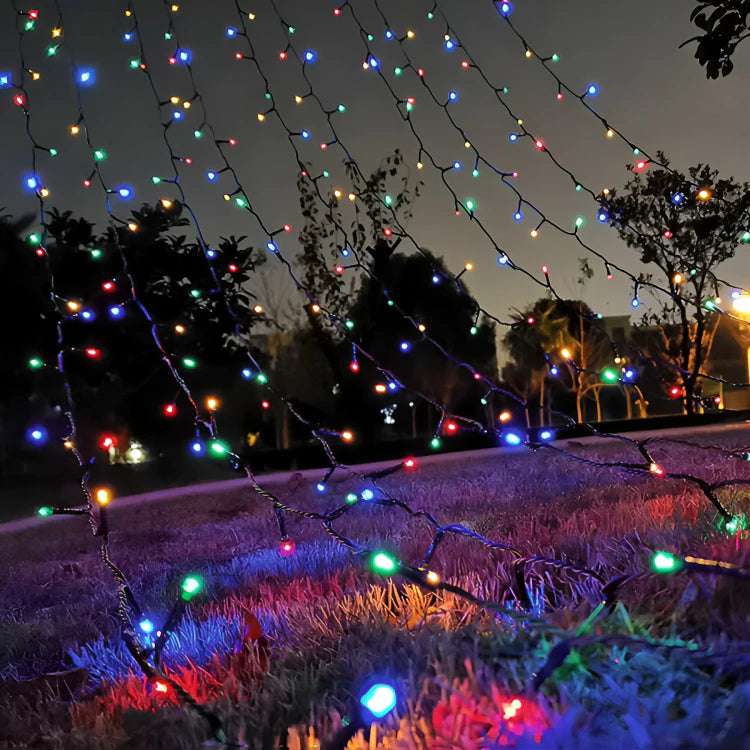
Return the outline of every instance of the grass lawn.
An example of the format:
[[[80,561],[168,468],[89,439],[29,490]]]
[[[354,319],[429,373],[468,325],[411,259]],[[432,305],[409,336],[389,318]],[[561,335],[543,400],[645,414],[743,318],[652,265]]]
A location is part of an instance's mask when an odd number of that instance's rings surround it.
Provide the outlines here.
[[[509,553],[465,536],[446,534],[429,566],[445,580],[502,607],[477,607],[449,591],[417,586],[400,577],[381,578],[327,534],[319,521],[286,516],[296,553],[282,558],[274,517],[267,502],[246,488],[191,496],[112,507],[110,554],[128,577],[145,612],[159,624],[177,598],[179,582],[187,572],[203,575],[206,585],[166,648],[164,666],[171,676],[220,717],[229,740],[254,748],[314,748],[339,726],[361,688],[374,676],[394,681],[400,695],[397,711],[350,747],[409,750],[512,746],[522,748],[750,748],[750,582],[716,576],[648,574],[653,549],[703,556],[750,567],[748,531],[730,535],[717,529],[717,513],[696,486],[682,480],[594,467],[553,453],[522,450],[491,455],[454,454],[377,481],[412,508],[430,511],[441,523],[458,522],[494,541],[513,545],[525,555],[545,555],[591,569],[606,581],[617,575],[644,572],[618,589],[619,602],[607,616],[585,623],[601,599],[601,586],[593,577],[565,566],[526,565],[526,597],[521,598]],[[63,516],[21,531],[0,533],[0,744],[39,748],[199,748],[211,737],[199,712],[148,684],[119,640],[115,588],[84,518]],[[419,565],[435,531],[424,518],[362,500],[334,523],[337,530],[368,549],[386,549],[406,564]],[[650,446],[655,459],[668,473],[689,473],[710,481],[750,478],[750,463],[717,452],[661,441]],[[294,474],[271,489],[289,506],[320,512],[340,505],[348,492],[363,490],[363,482],[337,472],[325,495],[315,492],[315,481]],[[571,443],[571,452],[598,461],[643,461],[627,443]],[[726,426],[690,439],[734,449],[750,444],[750,427]],[[716,493],[733,514],[749,512],[748,487],[727,485]]]

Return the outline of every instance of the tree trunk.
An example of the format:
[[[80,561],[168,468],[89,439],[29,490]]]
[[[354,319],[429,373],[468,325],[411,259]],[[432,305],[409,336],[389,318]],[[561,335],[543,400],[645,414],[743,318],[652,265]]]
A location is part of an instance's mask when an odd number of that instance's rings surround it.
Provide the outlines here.
[[[545,392],[545,377],[543,372],[540,377],[540,388],[539,411],[539,426],[542,427],[545,425],[545,410],[544,406]]]

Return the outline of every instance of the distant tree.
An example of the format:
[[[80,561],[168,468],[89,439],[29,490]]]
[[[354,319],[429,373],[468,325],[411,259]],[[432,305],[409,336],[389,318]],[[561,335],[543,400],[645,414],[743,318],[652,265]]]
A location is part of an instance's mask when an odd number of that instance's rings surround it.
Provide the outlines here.
[[[717,320],[715,299],[720,283],[716,273],[719,266],[733,257],[739,244],[750,240],[750,234],[747,230],[747,213],[750,208],[750,184],[720,178],[718,171],[700,163],[685,174],[665,168],[652,167],[635,174],[621,190],[602,197],[602,205],[609,213],[611,222],[625,243],[639,252],[641,262],[658,267],[657,282],[671,291],[659,313],[644,316],[644,323],[653,325],[658,332],[651,355],[665,363],[684,392],[684,407],[690,414],[695,410],[700,376],[704,373]],[[669,165],[663,153],[658,153],[659,160]],[[644,282],[654,277],[643,277]]]
[[[202,401],[208,387],[223,388],[231,371],[221,365],[236,362],[231,375],[239,376],[242,349],[255,319],[250,298],[243,287],[261,257],[253,249],[241,247],[244,238],[223,238],[214,251],[221,284],[227,285],[234,316],[227,310],[198,242],[186,243],[184,235],[174,232],[187,223],[181,216],[181,205],[175,201],[169,208],[144,206],[132,213],[139,230],[113,225],[98,234],[91,222],[54,210],[48,214],[48,239],[45,249],[54,285],[53,296],[46,261],[13,235],[18,229],[6,220],[1,240],[19,257],[19,265],[2,276],[6,290],[27,312],[17,323],[10,357],[4,359],[2,376],[14,383],[0,398],[8,411],[14,408],[7,396],[24,387],[30,392],[45,393],[51,405],[66,405],[57,365],[59,323],[63,344],[63,359],[82,429],[80,440],[84,453],[93,450],[97,433],[119,429],[131,432],[161,448],[169,443],[176,423],[192,423],[191,405],[184,399],[157,346],[155,335],[178,365],[179,373]],[[176,401],[179,414],[173,419],[167,418],[162,407]],[[131,285],[143,307],[131,300]],[[32,358],[44,363],[44,367],[28,366]],[[31,265],[29,276],[22,273],[23,265]],[[191,359],[198,364],[195,370],[190,369]]]
[[[460,367],[424,336],[431,337],[448,353],[477,372],[494,379],[497,369],[494,324],[480,318],[477,305],[462,282],[451,281],[443,260],[427,252],[408,255],[389,252],[386,244],[375,245],[373,263],[378,268],[377,279],[366,276],[348,315],[354,322],[357,342],[385,368],[395,373],[406,388],[423,393],[452,412],[482,420],[480,400],[487,388],[476,383],[469,369]],[[378,377],[370,364],[364,360],[358,373],[347,373],[348,382],[366,382],[368,390],[359,402],[370,405],[371,410],[383,408],[384,399],[371,391],[373,378],[361,377],[368,374]],[[425,325],[425,335],[418,331],[415,324]],[[342,352],[347,361],[351,361],[351,350]],[[393,402],[395,397],[388,392],[386,401]]]
[[[510,361],[503,370],[503,378],[510,385],[515,385],[519,396],[528,402],[529,398],[537,398],[539,406],[539,424],[543,425],[551,405],[553,390],[564,388],[575,395],[577,421],[582,422],[584,418],[583,398],[594,396],[598,404],[598,387],[601,369],[613,365],[613,349],[605,333],[589,307],[583,301],[541,298],[527,308],[514,314],[514,322],[503,338],[503,344],[510,356]],[[549,378],[554,367],[558,374],[555,378]],[[527,405],[527,423],[531,423]]]
[[[411,177],[400,151],[396,151],[382,161],[370,175],[363,177],[354,162],[345,162],[345,172],[350,183],[353,200],[347,200],[348,194],[320,196],[321,183],[303,173],[297,183],[304,223],[300,236],[302,249],[297,259],[301,271],[300,277],[309,298],[305,310],[308,324],[324,356],[336,385],[339,422],[357,417],[361,401],[361,388],[350,381],[349,359],[342,355],[342,330],[364,275],[359,269],[359,263],[378,274],[401,240],[394,235],[387,236],[384,231],[394,225],[394,213],[400,223],[407,223],[412,214],[412,204],[419,194],[421,182],[412,183]],[[315,306],[321,304],[335,319],[335,324]],[[362,428],[369,429],[370,423],[363,423]],[[341,266],[341,273],[336,272],[336,266]]]
[[[713,79],[730,74],[734,67],[732,59],[738,45],[750,36],[750,0],[712,0],[708,2],[700,2],[692,11],[690,19],[703,33],[686,40],[680,47],[697,41],[695,56],[701,66],[705,66],[707,78]]]

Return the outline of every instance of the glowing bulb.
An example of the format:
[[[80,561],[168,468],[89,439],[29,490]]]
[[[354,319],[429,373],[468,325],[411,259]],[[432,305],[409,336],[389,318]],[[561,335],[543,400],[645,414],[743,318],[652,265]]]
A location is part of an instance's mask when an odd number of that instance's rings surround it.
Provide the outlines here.
[[[397,701],[396,692],[392,686],[380,683],[372,686],[360,699],[360,702],[365,709],[376,718],[381,718],[390,712],[395,706]]]
[[[341,433],[341,439],[346,442],[350,442],[354,440],[354,436],[353,432],[346,430]]]
[[[201,578],[197,576],[186,576],[181,583],[181,596],[185,601],[189,601],[200,592],[203,586],[203,582]]]
[[[701,201],[705,202],[711,199],[712,195],[711,191],[705,188],[704,188],[697,192],[697,198]]]
[[[674,555],[668,552],[658,551],[654,553],[651,559],[651,565],[655,572],[660,573],[670,573],[679,571],[683,566],[683,562]]]
[[[105,488],[101,488],[95,491],[95,497],[98,504],[103,507],[109,503],[111,499],[111,494],[109,490]]]
[[[370,564],[372,571],[382,574],[395,573],[399,565],[393,557],[384,552],[378,552],[371,556]]]

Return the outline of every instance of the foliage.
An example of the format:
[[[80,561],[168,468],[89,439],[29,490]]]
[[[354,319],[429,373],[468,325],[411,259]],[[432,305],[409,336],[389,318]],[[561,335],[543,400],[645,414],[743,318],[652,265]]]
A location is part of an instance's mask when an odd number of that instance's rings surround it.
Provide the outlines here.
[[[472,414],[483,392],[472,380],[471,369],[492,378],[496,370],[494,324],[480,320],[476,304],[465,292],[465,286],[449,280],[444,261],[428,253],[409,255],[394,252],[386,243],[377,243],[372,250],[372,265],[377,270],[376,277],[366,277],[350,311],[358,341],[388,371],[409,373],[403,379],[403,386],[409,391],[417,391],[442,404],[450,411]],[[437,345],[426,340],[415,327],[417,323],[425,326],[425,334],[436,340]],[[446,357],[439,347],[470,367],[460,367]],[[368,361],[360,363],[364,371],[371,369],[374,365]],[[411,348],[407,353],[400,349],[401,342],[408,342]],[[467,403],[470,392],[474,395],[472,404]],[[380,377],[388,380],[383,372]]]
[[[48,216],[47,263],[16,236],[22,225],[5,220],[2,224],[3,255],[30,267],[28,274],[2,274],[5,298],[20,315],[2,365],[2,381],[13,381],[3,394],[6,410],[19,410],[12,400],[23,389],[45,394],[51,406],[66,406],[61,379],[55,367],[58,350],[58,323],[64,344],[63,360],[77,408],[84,453],[94,448],[84,442],[103,430],[128,429],[144,440],[166,438],[175,424],[164,419],[161,407],[177,398],[174,381],[155,342],[156,335],[173,358],[189,357],[217,365],[239,359],[242,340],[247,340],[253,318],[250,297],[242,288],[260,260],[253,249],[241,246],[245,238],[222,238],[217,249],[217,267],[226,269],[217,281],[209,271],[201,245],[174,231],[186,225],[181,204],[173,202],[170,209],[145,205],[132,213],[139,230],[111,225],[99,234],[87,220],[53,209]],[[185,376],[189,386],[202,390],[206,379],[199,369],[194,377]],[[216,283],[230,287],[231,313],[227,310]],[[29,376],[28,360],[36,356],[47,366]],[[177,420],[191,422],[189,404],[178,410]],[[101,350],[101,356],[91,359],[83,353],[89,346]],[[56,430],[61,438],[67,425],[57,424]],[[140,303],[131,302],[131,286],[135,291]],[[176,324],[184,326],[184,334],[176,333]],[[102,286],[106,281],[114,285],[107,290]],[[51,295],[50,278],[55,282]]]
[[[720,282],[716,274],[720,265],[733,257],[740,242],[744,241],[750,198],[750,184],[737,182],[732,178],[720,178],[717,170],[703,164],[690,167],[686,174],[671,169],[665,155],[659,151],[657,159],[665,164],[664,168],[652,166],[635,174],[620,191],[613,190],[601,200],[622,240],[638,252],[642,263],[656,266],[659,272],[656,284],[671,291],[659,313],[646,317],[645,322],[654,326],[659,335],[659,342],[651,347],[651,356],[662,360],[684,388],[686,410],[692,413],[699,390],[699,376],[704,374],[716,321],[713,299],[717,294]],[[649,284],[654,278],[643,275],[642,281]]]
[[[738,45],[750,35],[748,20],[750,13],[750,0],[712,0],[708,2],[700,2],[691,13],[690,19],[703,33],[686,40],[680,47],[697,41],[695,56],[701,66],[705,66],[707,78],[713,79],[730,74],[734,67],[732,59]]]
[[[540,411],[540,424],[544,424],[545,410],[549,410],[554,392],[565,389],[576,395],[578,422],[583,418],[581,403],[583,398],[598,379],[600,370],[612,362],[613,348],[590,308],[581,300],[568,300],[546,297],[538,300],[523,311],[517,311],[513,316],[513,323],[503,338],[503,344],[511,359],[502,370],[503,380],[525,400],[538,396]],[[571,367],[559,352],[567,348],[578,367]],[[550,378],[550,368],[554,365],[562,372],[556,379]],[[545,408],[545,385],[550,389]],[[587,266],[582,266],[581,273],[587,275]]]

